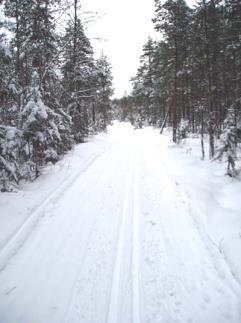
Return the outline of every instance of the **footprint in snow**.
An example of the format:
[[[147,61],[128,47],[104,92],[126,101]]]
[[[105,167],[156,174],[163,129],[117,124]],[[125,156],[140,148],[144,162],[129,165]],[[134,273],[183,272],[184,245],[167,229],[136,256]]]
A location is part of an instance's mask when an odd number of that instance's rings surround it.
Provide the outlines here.
[[[157,223],[153,221],[149,221],[149,223],[153,226],[157,225],[155,224]]]
[[[8,296],[8,295],[14,291],[14,290],[18,287],[14,286],[9,288],[4,292],[4,295]]]

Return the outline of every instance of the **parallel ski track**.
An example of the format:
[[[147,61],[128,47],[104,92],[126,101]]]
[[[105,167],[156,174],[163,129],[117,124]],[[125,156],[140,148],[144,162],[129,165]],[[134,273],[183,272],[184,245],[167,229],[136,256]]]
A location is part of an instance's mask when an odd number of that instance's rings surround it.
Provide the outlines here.
[[[106,322],[109,323],[118,323],[119,321],[120,286],[122,268],[122,264],[126,229],[126,225],[128,216],[132,216],[132,259],[131,263],[132,281],[132,322],[141,323],[140,311],[139,286],[139,222],[138,220],[139,216],[138,193],[138,170],[136,162],[136,157],[132,151],[130,158],[129,168],[125,186],[125,193],[123,203],[123,208],[120,227],[118,235],[116,256],[114,266],[113,272],[109,306],[108,314]]]
[[[118,310],[119,300],[120,282],[121,272],[121,268],[123,253],[125,237],[125,230],[127,218],[129,214],[130,198],[133,182],[132,184],[133,178],[133,166],[134,168],[133,154],[130,158],[129,166],[129,170],[128,170],[124,193],[123,208],[120,227],[118,236],[117,245],[116,255],[113,272],[111,288],[109,308],[107,320],[107,323],[117,323],[119,314]]]
[[[139,284],[140,286],[139,265],[139,248],[140,244],[139,239],[139,196],[138,188],[139,182],[139,170],[137,162],[135,162],[134,178],[133,183],[133,212],[132,235],[132,264],[132,322],[136,322],[141,323],[140,308],[140,298],[139,300],[140,291]]]
[[[66,193],[68,188],[72,186],[75,182],[79,180],[94,163],[94,162],[100,158],[106,153],[113,147],[114,143],[112,142],[101,152],[93,156],[86,161],[78,172],[76,172],[70,177],[62,182],[57,189],[48,196],[48,198],[43,201],[38,205],[33,213],[29,215],[22,225],[18,229],[9,239],[8,241],[0,251],[0,272],[4,270],[8,265],[9,261],[14,257],[22,247],[42,217],[45,209],[49,203],[56,202]]]

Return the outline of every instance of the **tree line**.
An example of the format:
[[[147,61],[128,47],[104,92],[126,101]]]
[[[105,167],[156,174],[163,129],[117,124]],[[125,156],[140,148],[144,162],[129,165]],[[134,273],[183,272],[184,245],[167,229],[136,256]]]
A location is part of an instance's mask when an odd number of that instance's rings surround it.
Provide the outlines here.
[[[34,180],[40,173],[41,167],[50,162],[54,163],[76,143],[82,143],[88,135],[105,130],[110,120],[110,98],[112,94],[112,84],[111,67],[104,53],[98,59],[94,59],[93,47],[85,32],[85,25],[82,20],[80,4],[77,0],[66,1],[62,0],[7,0],[2,3],[3,14],[0,23],[0,191],[11,191],[16,187],[21,179]],[[63,20],[63,16],[68,17],[63,33],[58,25],[58,20]]]
[[[228,164],[228,174],[232,176],[236,173],[235,164],[237,157],[237,148],[240,141],[241,124],[241,0],[198,0],[194,7],[190,8],[184,0],[169,0],[165,1],[155,0],[154,28],[161,36],[159,41],[149,38],[144,46],[137,74],[132,78],[133,88],[132,94],[115,102],[120,109],[122,119],[129,119],[139,127],[144,123],[160,127],[161,132],[165,126],[172,127],[172,136],[173,142],[177,143],[189,133],[200,134],[203,160],[205,157],[205,151],[203,141],[204,135],[209,137],[209,150],[208,154],[211,159],[222,158],[225,154]],[[218,140],[219,145],[215,146]]]

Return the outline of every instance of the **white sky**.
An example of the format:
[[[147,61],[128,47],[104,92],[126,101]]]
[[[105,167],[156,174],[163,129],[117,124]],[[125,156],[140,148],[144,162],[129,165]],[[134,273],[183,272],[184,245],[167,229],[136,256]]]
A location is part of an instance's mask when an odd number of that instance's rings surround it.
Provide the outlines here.
[[[129,93],[131,89],[130,77],[135,76],[139,63],[139,58],[142,52],[142,48],[149,35],[155,38],[159,36],[154,31],[154,25],[151,20],[154,16],[154,0],[82,0],[83,8],[85,10],[97,11],[102,17],[93,23],[87,30],[87,35],[91,38],[101,37],[106,40],[101,41],[91,40],[94,50],[100,53],[103,50],[112,65],[112,72],[114,79],[115,97],[121,97],[125,92]],[[194,0],[190,0],[186,2],[194,2]]]

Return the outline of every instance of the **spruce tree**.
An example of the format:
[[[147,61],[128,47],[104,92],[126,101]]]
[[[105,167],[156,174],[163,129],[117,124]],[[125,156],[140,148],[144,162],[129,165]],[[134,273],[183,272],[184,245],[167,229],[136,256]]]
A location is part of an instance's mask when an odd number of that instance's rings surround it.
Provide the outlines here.
[[[102,54],[96,63],[96,83],[97,87],[96,94],[96,108],[98,115],[98,121],[95,115],[95,119],[97,122],[97,128],[100,132],[100,130],[106,130],[107,125],[110,123],[111,117],[111,100],[110,98],[113,93],[112,84],[112,80],[111,67],[108,61],[106,55]]]
[[[13,58],[3,33],[0,36],[0,191],[11,191],[15,189],[20,179],[20,172],[19,174],[20,165],[19,152],[21,148],[22,132],[16,128],[16,116],[15,93],[15,88],[13,82],[13,64],[12,66]]]
[[[63,79],[63,89],[64,89],[62,101],[66,108],[67,113],[72,117],[73,124],[73,128],[72,128],[76,142],[82,142],[88,133],[89,119],[90,119],[91,103],[93,99],[94,88],[94,67],[93,50],[89,41],[84,32],[84,28],[80,20],[77,17],[76,21],[69,21],[64,35],[62,41],[63,46],[65,46],[63,56],[64,63],[62,67]]]

